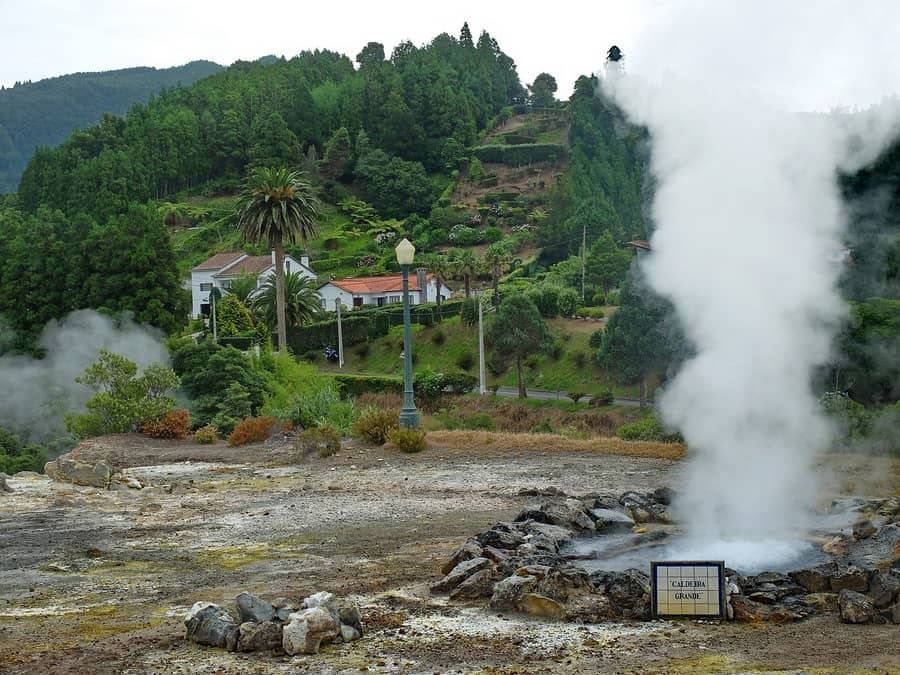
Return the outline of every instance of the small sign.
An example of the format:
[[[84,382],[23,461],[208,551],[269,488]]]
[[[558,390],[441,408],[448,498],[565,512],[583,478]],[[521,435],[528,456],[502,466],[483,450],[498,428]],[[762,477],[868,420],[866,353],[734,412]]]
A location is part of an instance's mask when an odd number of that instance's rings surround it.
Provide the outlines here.
[[[652,611],[655,618],[680,616],[691,617],[725,617],[724,592],[725,588],[724,569],[724,561],[671,561],[669,562],[651,562]]]

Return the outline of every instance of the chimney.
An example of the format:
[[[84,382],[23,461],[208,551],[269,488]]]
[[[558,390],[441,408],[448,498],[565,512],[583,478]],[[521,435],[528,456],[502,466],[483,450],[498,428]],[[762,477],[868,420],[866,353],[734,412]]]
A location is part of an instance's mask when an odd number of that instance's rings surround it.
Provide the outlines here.
[[[420,299],[420,304],[425,304],[428,300],[427,291],[426,272],[425,268],[417,268],[416,273]]]
[[[309,256],[307,255],[303,255],[300,259],[301,264],[305,267],[309,268]]]

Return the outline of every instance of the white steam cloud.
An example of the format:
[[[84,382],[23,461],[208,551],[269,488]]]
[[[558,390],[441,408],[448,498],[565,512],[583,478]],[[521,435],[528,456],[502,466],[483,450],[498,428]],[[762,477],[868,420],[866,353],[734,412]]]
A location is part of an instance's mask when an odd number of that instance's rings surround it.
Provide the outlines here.
[[[832,335],[846,311],[835,286],[842,269],[833,254],[841,249],[845,216],[837,181],[838,169],[854,169],[871,162],[898,131],[897,100],[886,100],[864,113],[799,111],[854,104],[869,105],[894,92],[900,81],[900,36],[885,33],[900,30],[900,6],[895,3],[794,3],[745,1],[670,3],[636,46],[624,48],[628,73],[608,72],[605,86],[634,121],[650,129],[653,172],[657,185],[652,214],[656,229],[645,271],[651,287],[674,303],[686,334],[697,350],[658,401],[663,418],[681,430],[694,454],[679,507],[699,555],[725,558],[728,564],[756,566],[792,557],[799,533],[805,531],[818,484],[812,468],[816,455],[830,444],[831,428],[820,412],[809,382],[814,368],[830,360]]]
[[[102,348],[123,355],[143,367],[154,362],[166,364],[169,358],[161,335],[128,319],[114,320],[91,310],[80,310],[70,314],[62,320],[48,322],[39,339],[39,346],[46,351],[46,357],[39,360],[24,356],[7,355],[0,358],[0,388],[4,393],[0,400],[0,424],[19,435],[26,442],[41,442],[66,436],[63,414],[82,412],[84,404],[93,393],[90,389],[74,381],[89,366],[95,362]]]

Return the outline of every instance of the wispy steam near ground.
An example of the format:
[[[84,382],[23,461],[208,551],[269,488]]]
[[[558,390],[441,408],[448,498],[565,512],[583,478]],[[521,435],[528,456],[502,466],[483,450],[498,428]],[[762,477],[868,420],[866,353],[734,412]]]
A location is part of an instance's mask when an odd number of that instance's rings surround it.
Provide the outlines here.
[[[817,454],[828,446],[831,432],[809,384],[814,367],[829,361],[832,337],[846,310],[835,287],[842,269],[832,254],[843,247],[844,210],[836,180],[838,169],[854,169],[871,162],[898,131],[897,101],[880,101],[900,87],[900,6],[895,3],[794,3],[745,1],[670,3],[640,42],[624,50],[628,73],[608,73],[605,86],[636,123],[647,126],[652,138],[652,170],[657,183],[652,213],[655,230],[645,271],[652,287],[672,301],[696,351],[658,401],[663,418],[681,430],[694,453],[680,508],[705,557],[725,557],[727,563],[755,565],[762,551],[769,564],[794,553],[772,542],[794,542],[805,528],[818,483],[811,466]],[[829,111],[829,106],[880,104],[865,114],[850,116]]]
[[[159,335],[127,319],[116,321],[89,309],[70,313],[64,320],[49,322],[41,336],[38,344],[46,351],[46,358],[39,360],[21,356],[3,356],[0,360],[0,423],[31,443],[61,438],[65,433],[63,415],[68,412],[79,412],[93,392],[86,387],[74,381],[97,357],[102,348],[124,355],[142,367],[154,362],[168,363],[168,353]]]

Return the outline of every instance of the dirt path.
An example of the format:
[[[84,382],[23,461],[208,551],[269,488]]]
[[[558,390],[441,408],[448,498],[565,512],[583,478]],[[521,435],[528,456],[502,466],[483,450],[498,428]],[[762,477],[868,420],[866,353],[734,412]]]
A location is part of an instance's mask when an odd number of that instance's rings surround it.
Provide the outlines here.
[[[521,493],[554,486],[570,494],[619,493],[627,489],[646,490],[678,481],[680,467],[668,460],[563,452],[434,449],[413,456],[353,444],[333,458],[308,458],[293,466],[283,465],[290,453],[278,442],[251,448],[206,447],[126,436],[105,438],[81,453],[109,457],[150,488],[111,492],[52,483],[44,477],[21,477],[8,481],[17,492],[0,498],[0,671],[30,673],[136,673],[425,672],[486,671],[500,673],[688,672],[761,668],[899,668],[895,626],[844,626],[829,618],[788,626],[707,625],[690,622],[654,622],[623,625],[576,626],[503,616],[428,594],[427,587],[450,552],[466,538],[498,520],[507,519],[533,498]],[[281,596],[297,599],[322,589],[353,597],[360,603],[368,633],[361,642],[331,647],[313,657],[282,658],[229,654],[188,644],[183,639],[182,613],[196,600],[226,601],[244,590],[270,598]]]

